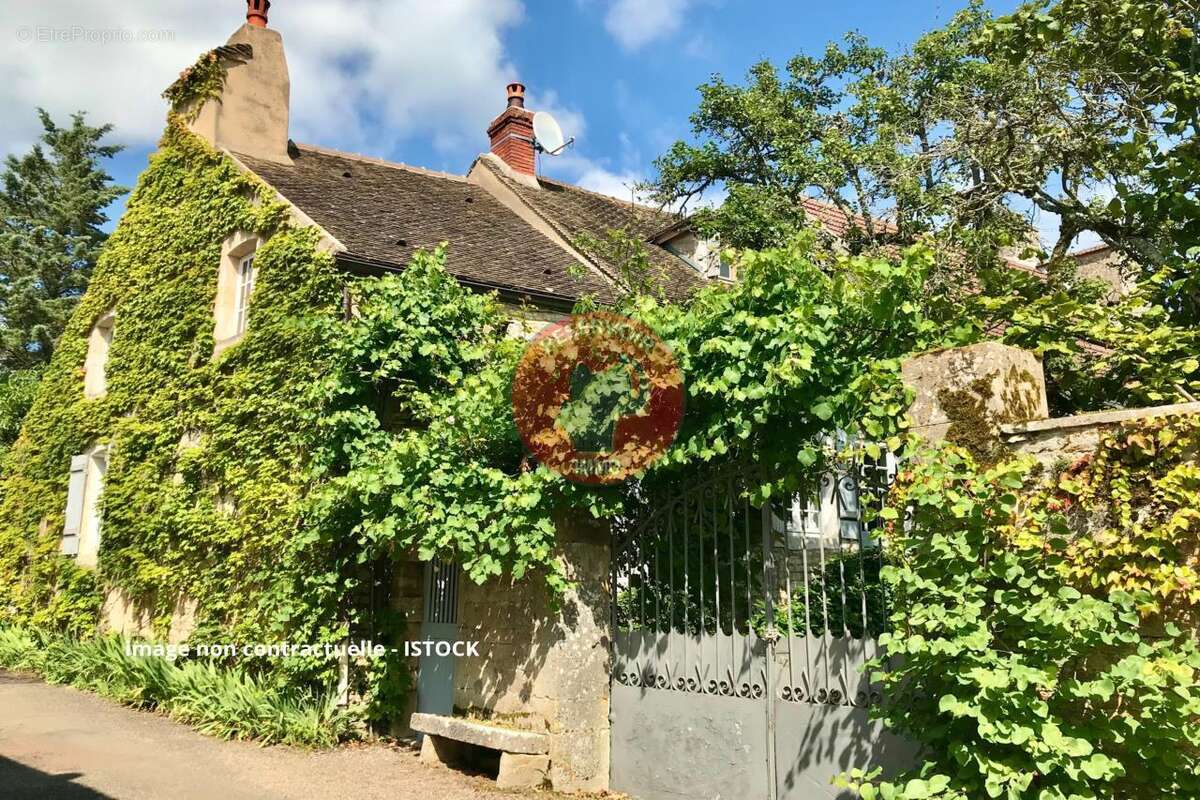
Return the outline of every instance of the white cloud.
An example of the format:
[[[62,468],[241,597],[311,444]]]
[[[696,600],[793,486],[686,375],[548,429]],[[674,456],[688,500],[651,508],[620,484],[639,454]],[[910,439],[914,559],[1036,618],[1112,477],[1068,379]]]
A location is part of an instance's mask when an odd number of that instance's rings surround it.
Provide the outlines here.
[[[502,34],[521,20],[524,10],[519,0],[290,0],[273,7],[271,25],[284,35],[292,84],[292,136],[300,140],[383,155],[397,142],[411,136],[425,137],[444,149],[483,150],[485,125],[503,106],[503,85],[517,74],[503,49]],[[41,105],[57,117],[85,108],[92,123],[113,122],[116,140],[135,145],[153,143],[164,126],[165,104],[159,93],[204,51],[224,42],[243,20],[244,5],[236,0],[197,3],[192,0],[163,0],[153,3],[98,3],[93,0],[57,0],[53,3],[0,0],[1,35],[8,37],[0,53],[0,147],[4,153],[25,149],[39,131],[32,108]],[[142,31],[166,31],[153,41],[100,41],[104,32],[117,30],[135,37]],[[67,37],[68,41],[46,41],[52,35]]]
[[[637,50],[655,40],[667,37],[679,30],[691,0],[615,0],[606,14],[605,27],[626,50]]]
[[[634,200],[638,202],[645,202],[646,198],[635,190],[636,185],[643,179],[640,175],[628,172],[620,173],[613,172],[599,166],[593,165],[580,173],[576,179],[576,184],[582,188],[608,195],[624,200]]]
[[[640,160],[629,136],[623,132],[618,135],[621,167],[614,167],[608,159],[599,160],[588,155],[587,142],[579,142],[556,157],[543,156],[540,160],[540,171],[547,176],[566,181],[586,189],[615,197],[627,201],[632,198],[639,202],[648,202],[643,193],[635,192],[635,186],[647,178],[639,167]],[[573,133],[563,124],[564,131],[569,137]]]

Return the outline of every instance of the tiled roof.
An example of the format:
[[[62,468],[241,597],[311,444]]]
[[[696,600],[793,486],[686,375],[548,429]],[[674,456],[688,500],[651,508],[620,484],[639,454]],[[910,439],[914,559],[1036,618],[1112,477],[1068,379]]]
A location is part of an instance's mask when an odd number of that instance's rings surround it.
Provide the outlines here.
[[[1102,261],[1117,256],[1119,252],[1106,243],[1102,243],[1069,253],[1068,256],[1072,257],[1081,265]]]
[[[853,228],[866,229],[866,221],[861,215],[849,216],[834,204],[810,197],[805,197],[802,201],[803,208],[807,216],[818,223],[825,231],[836,237],[843,238]],[[896,232],[897,228],[893,222],[883,217],[873,217],[872,223],[876,231],[880,230],[890,233]]]
[[[615,299],[616,267],[603,262],[599,253],[586,253],[600,271],[573,269],[572,256],[481,187],[456,176],[307,145],[296,145],[291,165],[235,154],[242,162],[347,248],[346,257],[385,267],[402,268],[418,248],[429,249],[444,241],[449,243],[448,270],[464,281],[509,291],[573,300],[588,293],[603,302]],[[661,245],[689,222],[674,214],[539,176],[537,188],[515,179],[489,155],[478,159],[476,166],[488,170],[566,242],[576,246],[582,233],[600,237],[612,229],[625,229],[647,243],[646,252],[655,275],[669,297],[682,300],[706,282],[696,269]],[[856,222],[833,205],[810,197],[803,202],[806,213],[832,235],[842,237]]]
[[[567,241],[575,245],[579,236],[586,233],[599,237],[611,229],[626,228],[633,234],[648,242],[664,229],[679,221],[676,216],[650,207],[616,198],[543,177],[537,177],[540,188],[535,188],[512,178],[489,157],[481,157],[476,164],[489,170],[562,236]],[[678,299],[685,297],[704,283],[704,279],[687,263],[656,244],[648,244],[646,252],[668,296]],[[612,275],[613,265],[603,265]]]
[[[482,189],[460,177],[298,144],[291,165],[235,154],[238,159],[346,247],[350,257],[385,266],[404,267],[418,248],[429,249],[444,241],[449,242],[447,269],[463,281],[514,292],[547,295],[571,300],[588,293],[603,302],[614,299],[611,283],[595,272],[574,270],[571,256]]]

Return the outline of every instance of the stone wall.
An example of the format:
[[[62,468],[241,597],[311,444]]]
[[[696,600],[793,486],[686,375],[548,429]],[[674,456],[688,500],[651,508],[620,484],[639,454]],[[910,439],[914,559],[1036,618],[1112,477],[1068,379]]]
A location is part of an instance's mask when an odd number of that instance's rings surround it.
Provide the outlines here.
[[[611,634],[610,551],[608,528],[573,515],[558,521],[560,558],[574,587],[553,606],[540,576],[529,576],[519,581],[495,580],[479,586],[466,579],[460,585],[459,638],[479,642],[479,657],[458,658],[455,673],[455,714],[549,735],[550,781],[557,791],[603,791],[609,784],[609,643]]]
[[[1015,454],[1029,454],[1048,467],[1063,462],[1071,462],[1095,451],[1105,429],[1125,421],[1200,412],[1200,403],[1195,402],[1153,407],[1102,411],[1060,418],[1048,418],[1044,377],[1040,361],[1030,352],[995,342],[986,342],[968,347],[940,350],[916,356],[903,363],[903,378],[915,395],[909,414],[915,431],[932,444],[945,438],[967,448],[987,462]]]
[[[156,596],[137,597],[118,587],[109,587],[102,604],[99,622],[100,632],[106,634],[117,634],[127,638],[138,638],[152,640],[162,638],[155,635],[153,610],[155,605]],[[195,629],[198,602],[181,592],[175,599],[166,639],[167,643],[178,644],[187,640]]]
[[[1000,439],[1015,452],[1031,455],[1049,468],[1058,462],[1074,461],[1095,451],[1105,429],[1126,421],[1184,414],[1200,413],[1200,403],[1193,402],[1153,407],[1116,410],[1083,414],[1069,417],[1037,420],[1000,426]]]

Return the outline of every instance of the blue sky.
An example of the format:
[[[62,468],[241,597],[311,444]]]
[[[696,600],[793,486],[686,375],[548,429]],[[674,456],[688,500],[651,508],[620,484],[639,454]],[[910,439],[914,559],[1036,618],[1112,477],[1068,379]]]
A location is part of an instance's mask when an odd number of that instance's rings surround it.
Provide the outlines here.
[[[292,76],[292,136],[298,140],[461,174],[486,146],[485,124],[504,107],[504,84],[515,77],[529,85],[530,107],[553,111],[578,144],[559,159],[543,158],[543,173],[613,194],[625,193],[624,185],[652,174],[652,160],[676,139],[688,135],[688,116],[697,101],[696,87],[716,72],[738,80],[753,62],[765,58],[781,64],[797,52],[818,53],[828,41],[856,29],[875,43],[895,50],[947,21],[961,5],[930,0],[853,0],[841,3],[727,0],[480,0],[275,0],[270,25],[283,34]],[[111,166],[119,182],[132,185],[152,149],[165,109],[157,93],[201,52],[219,44],[242,22],[245,5],[239,0],[128,0],[121,4],[98,4],[90,0],[0,0],[0,17],[17,43],[0,50],[0,101],[9,112],[0,124],[0,145],[6,153],[25,150],[36,133],[33,106],[42,104],[59,116],[80,107],[117,127],[113,137],[129,147]],[[63,42],[46,37],[45,30],[68,30]],[[1009,11],[1016,3],[992,2],[994,11]]]

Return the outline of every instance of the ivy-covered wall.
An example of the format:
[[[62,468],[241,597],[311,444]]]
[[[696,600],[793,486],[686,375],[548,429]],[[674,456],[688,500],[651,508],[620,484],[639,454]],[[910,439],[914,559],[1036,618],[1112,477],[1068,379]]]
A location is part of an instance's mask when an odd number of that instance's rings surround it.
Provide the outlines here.
[[[7,458],[0,498],[0,623],[29,623],[83,633],[94,629],[105,588],[117,585],[152,606],[156,631],[165,634],[173,607],[182,594],[199,603],[199,629],[257,642],[294,614],[285,550],[301,523],[312,412],[305,395],[327,362],[327,342],[318,319],[341,315],[342,280],[330,255],[318,251],[316,231],[293,226],[271,190],[188,130],[181,117],[174,115],[104,252],[87,293],[66,330],[17,441]],[[104,441],[111,444],[102,500],[103,520],[99,570],[91,574],[59,555],[70,457]],[[244,339],[213,358],[213,314],[222,242],[239,229],[265,237],[255,257],[257,275]],[[84,399],[83,367],[89,331],[97,317],[111,309],[116,313],[104,398]]]

